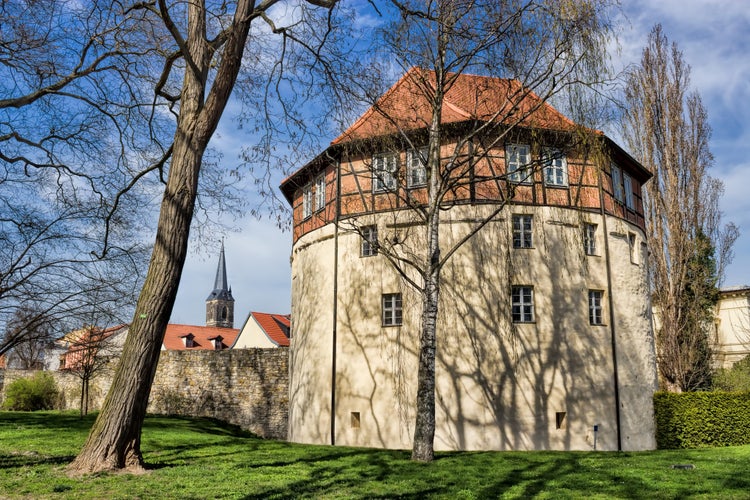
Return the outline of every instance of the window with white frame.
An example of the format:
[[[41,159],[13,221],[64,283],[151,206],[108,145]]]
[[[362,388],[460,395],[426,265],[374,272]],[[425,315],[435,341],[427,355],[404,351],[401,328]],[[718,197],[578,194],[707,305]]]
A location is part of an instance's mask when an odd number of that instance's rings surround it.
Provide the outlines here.
[[[632,179],[630,175],[623,172],[623,180],[625,200],[626,205],[628,209],[632,210],[636,209],[635,208],[633,193]]]
[[[312,214],[312,209],[313,193],[312,184],[308,184],[303,187],[302,205],[303,217],[304,219],[309,218]]]
[[[407,155],[407,188],[423,186],[426,184],[426,167],[428,159],[428,147],[424,147],[418,149],[410,150]]]
[[[622,173],[620,168],[612,162],[611,167],[611,174],[613,189],[613,194],[616,200],[622,202],[624,201],[623,195],[622,178]]]
[[[513,286],[512,289],[511,299],[512,313],[512,321],[515,323],[529,323],[534,321],[534,310],[533,287],[527,286]]]
[[[568,185],[567,163],[566,158],[560,150],[552,149],[546,149],[543,153],[544,174],[545,184],[549,186],[558,186],[563,187]]]
[[[388,191],[393,191],[396,187],[396,174],[398,167],[398,156],[395,154],[379,154],[374,156],[372,161],[373,181],[373,189],[375,192]]]
[[[362,243],[361,246],[361,257],[367,257],[377,255],[378,251],[378,237],[377,226],[366,226],[361,228]]]
[[[532,226],[533,217],[530,215],[513,215],[512,217],[513,233],[513,248],[532,248],[533,243],[532,232],[533,224]]]
[[[506,146],[506,156],[507,178],[509,181],[519,183],[532,183],[532,174],[530,152],[530,146],[526,145],[521,145],[514,144]]]
[[[603,325],[603,291],[597,290],[589,290],[588,294],[589,310],[589,320],[591,325]]]
[[[402,324],[402,297],[401,293],[382,294],[382,326],[397,326]]]
[[[316,178],[314,183],[315,185],[315,211],[320,211],[325,208],[326,198],[326,184],[325,175],[321,174]]]
[[[585,223],[584,226],[583,234],[584,250],[587,255],[596,255],[596,233],[597,225],[595,224]]]

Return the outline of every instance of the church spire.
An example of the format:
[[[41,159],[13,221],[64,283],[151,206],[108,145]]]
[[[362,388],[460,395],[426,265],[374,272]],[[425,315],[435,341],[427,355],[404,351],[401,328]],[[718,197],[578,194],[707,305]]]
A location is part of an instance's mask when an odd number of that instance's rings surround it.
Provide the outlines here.
[[[231,290],[228,286],[224,246],[223,239],[221,248],[213,290],[206,300],[206,325],[210,326],[232,328],[233,324],[234,301]]]
[[[228,291],[225,257],[224,244],[222,239],[220,255],[215,280],[214,287],[214,291],[219,290],[224,291]]]

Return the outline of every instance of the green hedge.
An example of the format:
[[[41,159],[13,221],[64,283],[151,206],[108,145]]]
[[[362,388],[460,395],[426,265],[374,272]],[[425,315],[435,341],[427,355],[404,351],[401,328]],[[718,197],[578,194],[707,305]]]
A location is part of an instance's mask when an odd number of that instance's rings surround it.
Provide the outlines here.
[[[16,380],[9,384],[6,390],[5,399],[2,408],[17,411],[27,411],[48,410],[53,408],[58,397],[58,390],[54,378],[48,372],[38,372],[31,378],[21,378]]]
[[[673,393],[659,392],[654,395],[654,402],[657,448],[662,449],[713,447],[750,444],[750,392],[705,392]]]

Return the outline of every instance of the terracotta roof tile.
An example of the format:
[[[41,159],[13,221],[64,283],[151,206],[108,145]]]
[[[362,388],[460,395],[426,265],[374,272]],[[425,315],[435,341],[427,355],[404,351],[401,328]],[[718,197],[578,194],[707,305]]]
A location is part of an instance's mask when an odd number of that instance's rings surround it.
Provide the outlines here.
[[[222,343],[225,349],[233,345],[239,333],[239,329],[176,324],[168,324],[163,343],[164,348],[168,350],[213,350],[214,346],[212,340],[218,336],[222,336]],[[194,347],[186,347],[183,338],[190,334],[194,335],[193,336]]]
[[[290,345],[289,339],[290,323],[290,315],[285,315],[255,312],[251,312],[251,314],[261,328],[266,334],[270,340],[280,346],[287,347]]]
[[[454,75],[448,74],[449,78],[456,77],[445,96],[441,119],[444,124],[457,123],[473,119],[490,121],[499,118],[505,119],[527,115],[519,123],[523,126],[563,130],[570,130],[576,127],[574,123],[532,92],[524,89],[519,81],[515,80],[464,74]],[[424,128],[430,123],[432,109],[427,97],[435,86],[435,72],[412,68],[351,126],[331,143],[335,145],[355,140],[396,133],[400,130],[413,130]]]

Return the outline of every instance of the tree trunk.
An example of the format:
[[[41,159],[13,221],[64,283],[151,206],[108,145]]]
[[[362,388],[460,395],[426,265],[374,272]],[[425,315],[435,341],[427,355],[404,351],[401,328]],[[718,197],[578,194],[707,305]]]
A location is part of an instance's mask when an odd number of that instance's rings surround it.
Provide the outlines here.
[[[140,449],[141,430],[165,332],[175,300],[185,259],[203,155],[209,141],[215,130],[236,81],[252,17],[253,3],[249,0],[240,0],[237,5],[232,28],[227,38],[219,67],[210,93],[206,96],[207,76],[213,53],[206,40],[206,8],[203,1],[190,2],[188,8],[187,46],[189,62],[185,71],[171,165],[161,206],[154,248],[146,277],[111,388],[82,450],[68,468],[72,474],[121,469],[138,470],[144,465]]]
[[[139,298],[119,365],[101,411],[80,454],[70,466],[71,472],[83,473],[119,469],[140,469],[143,465],[140,449],[140,434],[152,383],[159,357],[164,334],[174,303],[186,255],[189,230],[192,217],[202,152],[191,147],[187,140],[189,133],[181,133],[190,120],[182,120],[176,136],[174,155],[161,208],[155,244],[146,280]]]
[[[436,90],[429,136],[429,143],[428,210],[426,224],[427,253],[422,296],[422,319],[419,354],[418,376],[415,429],[412,454],[412,460],[421,461],[432,461],[434,457],[435,413],[435,371],[437,318],[439,306],[440,272],[440,249],[439,238],[440,196],[439,191],[441,170],[440,147],[440,123],[443,99],[442,84],[442,75],[438,72],[436,76]]]
[[[412,459],[418,461],[432,461],[434,457],[435,411],[435,376],[436,336],[439,290],[438,271],[433,271],[426,277],[423,295],[423,303],[422,326],[420,340],[417,398],[417,410],[412,455]],[[439,256],[439,250],[435,253],[431,254]]]

